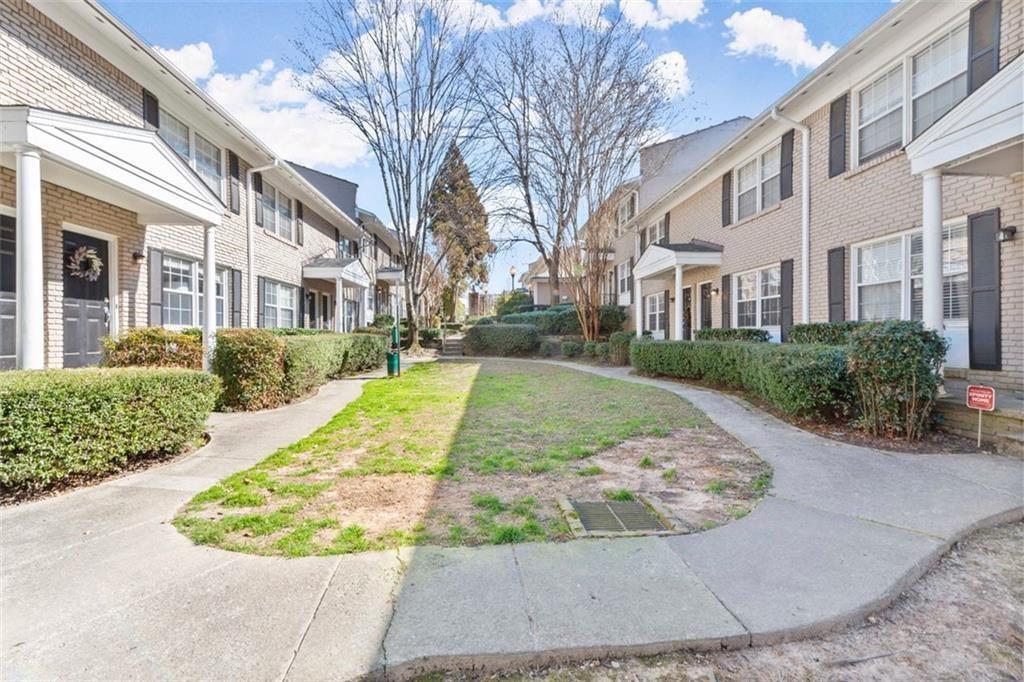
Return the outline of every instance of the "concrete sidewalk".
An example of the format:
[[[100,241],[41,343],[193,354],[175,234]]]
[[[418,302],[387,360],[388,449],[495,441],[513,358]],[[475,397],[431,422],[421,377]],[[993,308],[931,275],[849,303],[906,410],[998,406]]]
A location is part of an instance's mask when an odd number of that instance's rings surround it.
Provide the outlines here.
[[[977,527],[1022,517],[1024,462],[1003,457],[898,455],[845,445],[803,432],[723,394],[629,375],[625,369],[565,364],[574,369],[662,387],[690,401],[775,467],[774,490],[748,517],[718,529],[691,536],[594,540],[467,549],[424,547],[340,557],[293,560],[248,556],[192,545],[167,523],[192,494],[314,430],[361,392],[360,380],[337,381],[303,403],[263,413],[214,415],[211,443],[193,456],[173,464],[58,497],[2,510],[2,579],[0,649],[3,679],[73,678],[313,680],[348,679],[369,673],[400,677],[435,668],[541,663],[581,656],[743,646],[808,635],[852,623],[889,603],[957,539]]]

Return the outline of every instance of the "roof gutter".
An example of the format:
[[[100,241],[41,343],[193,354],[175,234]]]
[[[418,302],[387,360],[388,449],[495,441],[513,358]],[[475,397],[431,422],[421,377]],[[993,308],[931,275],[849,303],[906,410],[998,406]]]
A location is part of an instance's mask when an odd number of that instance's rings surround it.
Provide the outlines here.
[[[805,324],[809,322],[809,268],[810,234],[810,129],[807,125],[780,114],[777,108],[773,106],[770,113],[772,119],[792,126],[801,132],[801,299],[801,322]]]

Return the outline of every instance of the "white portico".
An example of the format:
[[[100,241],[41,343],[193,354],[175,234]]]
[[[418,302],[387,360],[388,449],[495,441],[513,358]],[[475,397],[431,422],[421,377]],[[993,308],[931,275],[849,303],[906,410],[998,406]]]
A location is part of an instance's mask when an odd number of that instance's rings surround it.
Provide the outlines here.
[[[633,267],[634,291],[640,293],[644,291],[643,282],[654,282],[663,285],[664,295],[657,294],[641,298],[635,308],[637,337],[642,336],[645,329],[658,326],[658,320],[668,319],[669,297],[674,304],[672,315],[673,328],[670,338],[665,328],[655,330],[664,332],[665,337],[677,340],[683,340],[685,330],[683,276],[684,267],[721,266],[722,246],[696,240],[685,243],[661,243],[649,245]],[[649,320],[654,320],[655,324],[651,325]],[[668,296],[670,290],[673,296]]]

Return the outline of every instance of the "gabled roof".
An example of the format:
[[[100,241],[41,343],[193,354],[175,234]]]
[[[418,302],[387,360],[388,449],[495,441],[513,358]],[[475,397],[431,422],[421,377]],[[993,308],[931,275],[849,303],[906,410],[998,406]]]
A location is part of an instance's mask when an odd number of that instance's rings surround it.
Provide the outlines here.
[[[307,181],[315,187],[334,205],[354,221],[358,221],[358,214],[356,206],[357,184],[349,181],[297,163],[290,161],[286,162]]]

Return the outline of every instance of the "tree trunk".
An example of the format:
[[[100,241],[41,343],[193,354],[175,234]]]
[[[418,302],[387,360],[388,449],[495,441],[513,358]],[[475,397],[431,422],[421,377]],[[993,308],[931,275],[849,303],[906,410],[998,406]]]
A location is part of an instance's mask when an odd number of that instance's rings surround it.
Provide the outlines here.
[[[408,285],[406,288],[406,305],[407,325],[409,340],[409,351],[416,352],[420,351],[419,336],[419,297],[416,296]]]
[[[550,300],[550,305],[556,305],[560,303],[560,279],[559,275],[560,259],[556,249],[548,262],[549,281],[551,302]]]

